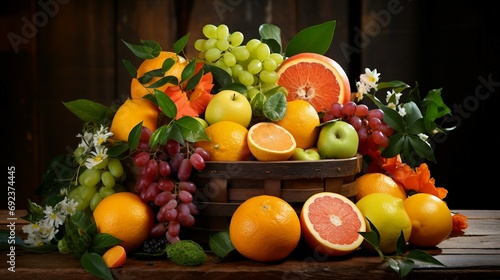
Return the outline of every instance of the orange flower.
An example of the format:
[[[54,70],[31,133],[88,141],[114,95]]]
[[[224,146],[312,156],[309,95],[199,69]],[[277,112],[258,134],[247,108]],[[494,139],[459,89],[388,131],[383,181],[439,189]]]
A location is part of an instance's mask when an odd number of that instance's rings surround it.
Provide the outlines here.
[[[453,225],[452,231],[455,232],[464,230],[468,227],[468,223],[467,222],[468,218],[464,215],[456,213],[452,215]]]
[[[399,155],[390,159],[380,158],[380,162],[383,169],[396,181],[397,181],[403,185],[407,192],[424,193],[428,193],[436,196],[441,199],[445,198],[448,192],[446,189],[440,187],[436,187],[434,178],[431,178],[429,169],[426,163],[423,163],[414,170],[409,165],[402,163]]]
[[[172,100],[176,104],[177,110],[177,114],[175,118],[178,119],[185,116],[197,117],[204,112],[213,95],[210,93],[213,87],[213,77],[211,72],[207,72],[209,73],[204,74],[194,89],[190,91],[184,91],[182,85],[172,86],[167,88],[165,92]],[[198,64],[196,73],[200,68]]]

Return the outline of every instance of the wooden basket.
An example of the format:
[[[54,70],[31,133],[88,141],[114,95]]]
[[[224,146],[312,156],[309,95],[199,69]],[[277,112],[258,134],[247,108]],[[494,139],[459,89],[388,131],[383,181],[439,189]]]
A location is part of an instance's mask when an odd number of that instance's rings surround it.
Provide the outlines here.
[[[242,202],[251,197],[264,194],[277,196],[290,203],[299,214],[305,200],[316,193],[325,191],[339,193],[351,199],[355,197],[356,191],[351,183],[355,180],[355,175],[361,172],[362,164],[362,156],[358,155],[352,158],[310,161],[280,161],[268,162],[248,161],[226,162],[207,162],[204,170],[192,174],[192,178],[198,187],[194,199],[199,211],[195,226],[189,229],[190,234],[189,238],[200,237],[208,237],[207,233],[212,233],[225,230],[229,227],[230,218],[236,209]],[[186,227],[181,230],[186,232]]]

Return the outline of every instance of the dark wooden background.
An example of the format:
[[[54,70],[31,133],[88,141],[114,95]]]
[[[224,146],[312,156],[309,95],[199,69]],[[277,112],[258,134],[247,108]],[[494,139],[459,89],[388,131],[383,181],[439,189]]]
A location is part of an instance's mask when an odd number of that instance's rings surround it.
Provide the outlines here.
[[[457,129],[445,138],[434,140],[438,164],[429,164],[437,185],[450,190],[446,199],[451,209],[500,209],[498,201],[492,194],[499,186],[497,165],[499,144],[497,136],[500,80],[500,22],[498,18],[500,6],[498,1],[435,1],[387,0],[381,1],[355,0],[217,0],[207,1],[197,0],[183,1],[165,0],[131,1],[8,0],[0,2],[0,45],[2,108],[1,162],[4,167],[14,166],[16,170],[16,201],[18,209],[26,208],[27,199],[38,200],[34,192],[51,159],[57,155],[70,152],[78,143],[76,136],[81,130],[83,124],[63,106],[62,102],[83,98],[109,105],[124,99],[129,95],[130,79],[122,63],[123,58],[139,63],[120,40],[136,43],[141,39],[158,40],[164,49],[171,49],[177,39],[189,32],[191,45],[201,34],[201,27],[208,23],[229,25],[231,31],[241,30],[247,38],[258,38],[258,28],[261,23],[272,23],[281,27],[284,44],[297,32],[303,28],[330,20],[337,20],[334,40],[327,55],[338,61],[348,73],[352,88],[365,67],[377,68],[383,81],[398,79],[413,85],[417,80],[423,93],[435,88],[443,88],[443,97],[454,113]],[[194,50],[190,47],[186,53],[192,56]],[[5,208],[6,200],[2,200],[1,209]],[[8,190],[4,180],[4,194]]]

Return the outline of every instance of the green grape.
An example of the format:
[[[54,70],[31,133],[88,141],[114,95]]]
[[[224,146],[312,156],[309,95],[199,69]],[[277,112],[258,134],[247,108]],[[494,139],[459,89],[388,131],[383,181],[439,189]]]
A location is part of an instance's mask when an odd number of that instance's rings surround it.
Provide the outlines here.
[[[213,48],[216,48],[217,40],[218,39],[207,39],[209,40],[205,40],[204,45],[204,49],[207,51]]]
[[[120,160],[116,158],[110,158],[108,164],[108,169],[115,178],[120,178],[124,173],[123,165],[122,164]]]
[[[79,147],[74,151],[73,155],[75,159],[79,164],[83,164],[84,160],[82,156],[85,149],[83,148],[85,147]]]
[[[107,157],[103,159],[102,160],[99,164],[98,164],[93,167],[95,169],[99,169],[101,170],[106,168],[108,164],[109,159]]]
[[[242,32],[236,31],[237,32],[233,32],[229,37],[229,40],[230,44],[232,47],[236,47],[241,45],[244,39],[244,36]]]
[[[109,188],[113,188],[115,184],[116,181],[115,178],[110,171],[104,171],[101,175],[101,180],[104,186],[104,187]]]
[[[246,46],[240,46],[233,48],[230,52],[235,56],[236,60],[241,61],[245,61],[250,57],[250,53]]]
[[[70,193],[68,195],[68,199],[72,199],[76,201],[77,199],[81,199],[80,198],[81,185],[78,185],[77,187],[70,191]]]
[[[219,60],[214,63],[215,65],[216,66],[226,71],[228,74],[232,76],[232,73],[231,68],[224,63],[224,60]]]
[[[221,56],[221,52],[219,49],[215,48],[210,48],[212,49],[208,49],[205,53],[205,59],[210,62],[214,62],[218,60]]]
[[[96,169],[85,169],[79,176],[78,180],[80,185],[83,185],[88,187],[92,187],[96,185],[101,181],[101,171]]]
[[[235,56],[231,53],[229,52],[225,52],[223,56],[223,60],[225,64],[226,65],[230,67],[234,66],[236,64],[236,60]]]
[[[221,39],[217,40],[216,44],[216,48],[220,50],[221,51],[227,51],[225,50],[229,49],[230,45],[228,40],[226,39]]]
[[[202,51],[198,53],[198,59],[203,60],[205,60],[205,55],[206,51]]]
[[[77,203],[76,209],[82,211],[86,210],[88,207],[89,206],[89,202],[83,201],[82,199],[78,198],[73,200]]]
[[[273,71],[269,71],[264,69],[264,70],[261,71],[259,75],[260,80],[264,83],[270,84],[274,84],[278,81],[278,77],[279,78],[277,73]]]
[[[91,211],[94,211],[95,209],[98,205],[104,198],[99,192],[96,192],[92,197],[90,200],[89,205]]]
[[[249,52],[252,52],[257,46],[261,44],[261,41],[258,39],[253,39],[249,40],[246,44],[246,48],[247,48]]]
[[[262,69],[262,62],[260,60],[256,59],[253,60],[249,62],[251,63],[248,64],[247,71],[254,75],[259,73]]]
[[[239,73],[243,70],[244,70],[242,65],[238,64],[234,64],[236,65],[231,66],[232,77],[237,79],[239,75]]]
[[[255,49],[256,56],[260,61],[267,59],[270,55],[270,49],[268,45],[264,43],[260,43]]]
[[[203,25],[202,31],[203,35],[207,38],[212,39],[216,39],[217,37],[217,26],[216,26],[212,24],[208,24],[204,26]]]
[[[194,48],[199,51],[201,51],[205,50],[205,41],[207,40],[203,39],[197,39],[194,43]]]
[[[254,81],[254,75],[253,75],[249,72],[246,70],[242,70],[239,74],[238,78],[240,82],[241,83],[246,86],[250,86],[253,85]]]
[[[227,25],[223,24],[217,26],[217,31],[216,29],[217,37],[215,38],[220,39],[227,39],[229,35],[229,29]]]
[[[269,57],[264,60],[263,61],[263,69],[270,71],[275,71],[278,65],[277,64],[275,60]]]
[[[98,193],[104,198],[108,196],[117,192],[115,189],[111,188],[102,187],[100,188]]]
[[[63,238],[58,241],[58,251],[63,254],[70,254],[72,252],[67,243],[66,239],[64,238]]]
[[[251,99],[260,92],[261,92],[258,88],[254,87],[252,87],[248,89],[247,94],[248,98]]]
[[[85,202],[90,202],[90,201],[92,197],[97,191],[97,187],[95,186],[90,187],[82,186],[81,187],[80,194],[80,198]]]
[[[271,53],[270,56],[270,58],[274,60],[278,66],[282,63],[284,59],[282,55],[278,53]]]

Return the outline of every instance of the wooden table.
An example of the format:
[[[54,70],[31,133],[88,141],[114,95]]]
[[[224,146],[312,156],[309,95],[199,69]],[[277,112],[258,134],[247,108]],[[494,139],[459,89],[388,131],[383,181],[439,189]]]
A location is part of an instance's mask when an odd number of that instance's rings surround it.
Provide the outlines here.
[[[195,267],[179,266],[167,260],[142,260],[129,258],[123,266],[112,270],[113,275],[117,279],[279,279],[400,279],[397,274],[380,261],[379,257],[366,254],[362,249],[346,257],[323,260],[306,250],[298,250],[282,262],[270,264],[256,262],[241,258],[219,263],[213,255],[204,265]],[[427,251],[447,267],[441,267],[419,263],[406,279],[448,279],[453,280],[474,279],[500,279],[500,210],[453,210],[469,217],[469,227],[462,233],[451,236],[436,248]],[[8,270],[8,251],[2,251],[0,258],[1,265],[0,279],[96,279],[84,270],[77,259],[57,252],[46,254],[36,254],[17,249],[15,253],[15,273]],[[7,213],[3,209],[0,213],[1,229],[7,229]],[[22,220],[16,220],[16,230],[21,231]],[[17,215],[22,217],[26,212],[18,211]]]

